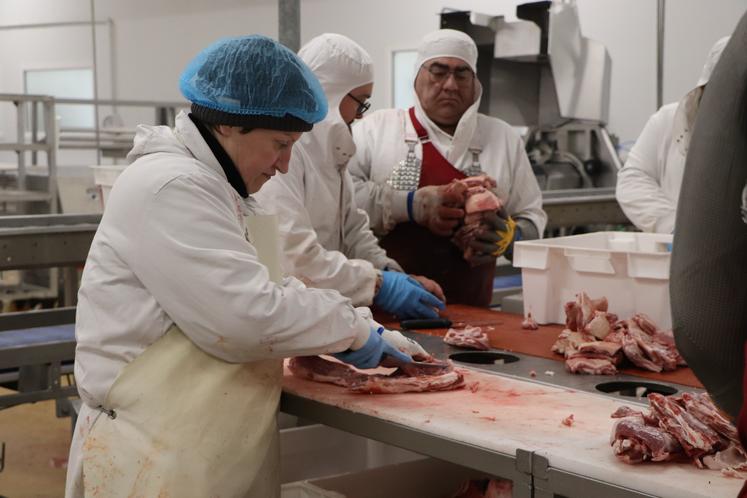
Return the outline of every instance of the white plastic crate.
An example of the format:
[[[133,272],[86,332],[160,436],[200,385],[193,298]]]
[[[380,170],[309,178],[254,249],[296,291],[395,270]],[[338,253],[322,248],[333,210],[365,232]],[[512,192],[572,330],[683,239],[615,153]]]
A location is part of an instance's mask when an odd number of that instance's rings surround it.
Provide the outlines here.
[[[93,171],[94,177],[94,182],[99,190],[102,210],[105,206],[109,195],[116,180],[121,173],[128,165],[94,165],[90,167]]]
[[[538,240],[516,242],[513,261],[515,267],[522,268],[522,279],[524,310],[531,313],[538,323],[565,323],[564,303],[574,299],[576,292],[585,291],[592,298],[606,296],[610,304],[610,311],[625,319],[638,312],[648,314],[660,328],[671,328],[669,285],[670,254],[668,247],[672,241],[673,235],[629,232],[598,232],[589,234]]]

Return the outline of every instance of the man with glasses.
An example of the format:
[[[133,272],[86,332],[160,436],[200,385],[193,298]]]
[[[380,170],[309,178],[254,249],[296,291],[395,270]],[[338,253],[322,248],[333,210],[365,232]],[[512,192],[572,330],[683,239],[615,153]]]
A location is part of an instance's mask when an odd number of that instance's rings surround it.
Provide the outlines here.
[[[286,272],[300,279],[310,286],[337,290],[358,306],[375,305],[402,318],[436,318],[438,308],[443,308],[443,292],[435,282],[423,277],[412,277],[402,272],[401,266],[387,255],[370,229],[367,214],[356,207],[352,179],[345,166],[356,150],[349,126],[371,106],[368,102],[373,88],[373,64],[367,52],[355,42],[341,35],[325,34],[313,39],[299,51],[299,55],[321,81],[329,106],[328,116],[296,143],[288,174],[275,176],[256,197],[260,203],[277,213]],[[399,335],[403,348],[417,357],[426,353],[416,345],[409,344]]]
[[[483,88],[476,76],[477,48],[472,39],[462,32],[444,29],[425,36],[418,49],[414,87],[416,97],[414,106],[408,110],[392,109],[377,111],[352,129],[357,151],[349,165],[355,182],[357,204],[368,212],[374,232],[381,237],[381,246],[409,272],[425,275],[442,284],[448,302],[486,306],[490,304],[496,258],[505,254],[511,256],[514,240],[539,238],[544,229],[547,218],[541,207],[541,194],[519,135],[504,121],[478,113]],[[471,244],[474,251],[468,262],[460,250],[449,239],[464,221],[463,198],[450,193],[446,186],[453,180],[482,174],[492,177],[497,183],[496,193],[503,202],[505,208],[486,217],[492,229],[479,232]]]

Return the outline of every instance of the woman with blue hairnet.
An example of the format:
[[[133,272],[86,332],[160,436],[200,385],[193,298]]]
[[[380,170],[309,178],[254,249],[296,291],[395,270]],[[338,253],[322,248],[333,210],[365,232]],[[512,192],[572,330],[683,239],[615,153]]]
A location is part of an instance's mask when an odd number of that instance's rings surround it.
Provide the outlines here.
[[[117,180],[91,247],[82,278],[76,320],[76,379],[82,404],[70,453],[66,496],[224,496],[271,497],[279,495],[276,416],[281,388],[282,357],[334,353],[338,358],[361,368],[376,367],[386,354],[408,362],[412,359],[386,343],[375,323],[335,290],[307,289],[297,279],[280,280],[271,223],[259,214],[251,196],[275,173],[286,173],[294,142],[327,114],[326,100],[318,80],[295,54],[267,37],[251,36],[220,41],[203,51],[188,66],[180,80],[181,91],[192,103],[191,114],[180,113],[173,128],[140,126],[130,156],[131,164]]]
[[[313,39],[299,50],[299,55],[319,79],[329,105],[327,117],[301,138],[295,148],[288,174],[273,178],[256,198],[260,203],[273,207],[279,214],[285,261],[288,272],[314,287],[337,289],[357,305],[366,306],[373,304],[402,318],[436,318],[436,308],[443,308],[443,302],[428,291],[444,299],[440,286],[428,278],[405,275],[399,264],[387,256],[370,228],[367,214],[355,205],[353,182],[346,165],[356,151],[349,126],[368,109],[373,85],[373,64],[367,52],[350,38],[337,34],[323,34]],[[411,354],[420,352],[412,349]]]

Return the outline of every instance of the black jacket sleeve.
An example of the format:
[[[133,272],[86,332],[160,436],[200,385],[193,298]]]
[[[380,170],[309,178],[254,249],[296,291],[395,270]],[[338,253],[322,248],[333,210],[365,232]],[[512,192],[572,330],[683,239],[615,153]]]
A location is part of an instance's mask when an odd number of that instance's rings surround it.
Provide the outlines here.
[[[747,14],[741,20],[713,73],[707,85],[699,108],[687,159],[677,213],[670,279],[671,302],[675,339],[680,352],[718,405],[736,418],[742,404],[745,342],[747,338],[747,226],[741,217],[742,193],[747,181],[747,56]]]

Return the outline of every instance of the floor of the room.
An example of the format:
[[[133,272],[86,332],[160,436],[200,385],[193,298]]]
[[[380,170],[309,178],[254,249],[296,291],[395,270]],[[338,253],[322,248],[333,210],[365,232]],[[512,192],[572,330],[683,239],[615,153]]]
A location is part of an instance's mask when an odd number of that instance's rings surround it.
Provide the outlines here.
[[[68,453],[71,435],[71,418],[56,418],[54,401],[45,401],[32,404],[25,404],[0,410],[0,442],[5,442],[5,467],[0,473],[0,496],[7,498],[34,498],[63,497]],[[0,388],[0,395],[11,392]]]

